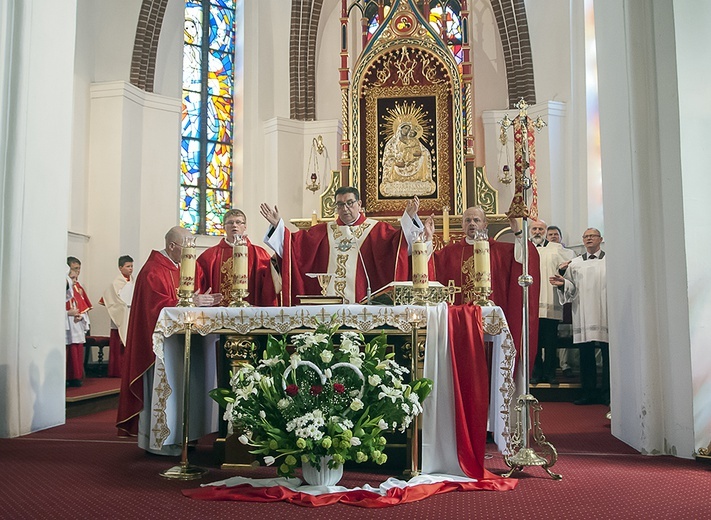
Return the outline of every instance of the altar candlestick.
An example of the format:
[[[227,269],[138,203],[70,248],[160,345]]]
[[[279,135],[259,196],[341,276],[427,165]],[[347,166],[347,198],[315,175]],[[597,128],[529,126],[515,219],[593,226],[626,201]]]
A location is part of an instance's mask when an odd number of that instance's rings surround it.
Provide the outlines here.
[[[312,227],[318,224],[318,219],[316,210],[313,210],[311,217],[311,225]]]
[[[488,240],[476,240],[474,243],[474,269],[475,273],[474,288],[491,289],[490,255],[489,244]]]
[[[195,289],[196,252],[195,241],[195,237],[186,237],[183,242],[181,254],[180,271],[180,291],[186,294],[188,293],[192,294]]]
[[[243,242],[236,242],[233,248],[233,267],[234,271],[233,282],[233,290],[248,290],[248,250],[247,245]]]
[[[428,265],[427,244],[419,239],[412,244],[412,254],[413,276],[412,274],[413,289],[427,289],[429,285],[428,282]]]

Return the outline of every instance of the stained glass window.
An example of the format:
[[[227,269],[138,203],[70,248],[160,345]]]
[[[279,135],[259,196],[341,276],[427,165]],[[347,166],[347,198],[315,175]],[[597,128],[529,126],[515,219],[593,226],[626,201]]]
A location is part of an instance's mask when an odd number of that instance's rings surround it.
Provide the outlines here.
[[[463,60],[462,44],[461,21],[460,14],[461,8],[458,2],[454,0],[445,1],[439,0],[430,2],[430,9],[429,20],[430,24],[445,42],[454,56],[457,63],[460,67]],[[370,4],[366,11],[366,16],[369,20],[368,31],[368,42],[380,26],[380,22],[377,10],[377,5]],[[390,6],[386,5],[384,11],[385,17],[389,13]]]
[[[180,192],[180,224],[193,232],[212,235],[221,233],[222,215],[231,207],[233,136],[233,115],[235,40],[235,0],[185,0],[183,71],[183,101],[182,114]]]

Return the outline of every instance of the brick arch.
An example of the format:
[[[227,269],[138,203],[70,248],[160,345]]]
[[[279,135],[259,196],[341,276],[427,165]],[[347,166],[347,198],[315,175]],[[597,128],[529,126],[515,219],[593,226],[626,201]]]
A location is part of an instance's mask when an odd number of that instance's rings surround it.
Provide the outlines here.
[[[154,88],[155,68],[159,37],[168,0],[143,0],[140,11],[136,32],[130,70],[130,83],[135,86],[147,92],[153,92]]]
[[[304,120],[308,121],[316,119],[315,78],[317,33],[319,25],[319,20],[324,0],[292,0],[291,9],[290,44],[289,54],[290,74],[290,118],[296,120]]]
[[[504,53],[507,77],[509,108],[513,108],[516,103],[523,97],[530,106],[536,103],[533,62],[524,0],[490,0],[497,22]]]

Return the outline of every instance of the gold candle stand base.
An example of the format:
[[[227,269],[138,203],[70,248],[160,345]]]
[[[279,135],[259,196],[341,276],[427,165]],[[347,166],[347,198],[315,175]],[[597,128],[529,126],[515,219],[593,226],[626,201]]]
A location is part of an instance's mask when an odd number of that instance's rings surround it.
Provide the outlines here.
[[[181,480],[185,481],[198,479],[203,477],[208,471],[208,470],[189,464],[181,464],[160,472],[160,476],[168,479]]]
[[[242,289],[232,290],[231,296],[231,300],[228,306],[231,307],[249,307],[250,305],[245,299],[249,294],[248,290]]]
[[[540,426],[540,416],[541,406],[537,399],[531,394],[520,395],[517,401],[516,409],[518,421],[516,427],[511,437],[511,443],[514,454],[503,457],[510,470],[501,476],[507,478],[515,471],[519,471],[528,466],[540,466],[555,480],[562,480],[562,475],[553,472],[549,469],[557,462],[557,451],[553,445],[547,441]],[[537,444],[547,452],[548,458],[538,455],[535,450],[528,446],[528,417],[533,418],[533,437]],[[523,414],[524,407],[530,408],[533,413]]]
[[[186,291],[178,289],[178,300],[177,307],[194,307],[193,291]]]
[[[480,288],[476,288],[474,291],[476,299],[475,303],[480,306],[485,307],[495,306],[496,305],[493,301],[489,299],[489,295],[493,292],[490,287],[484,287]]]

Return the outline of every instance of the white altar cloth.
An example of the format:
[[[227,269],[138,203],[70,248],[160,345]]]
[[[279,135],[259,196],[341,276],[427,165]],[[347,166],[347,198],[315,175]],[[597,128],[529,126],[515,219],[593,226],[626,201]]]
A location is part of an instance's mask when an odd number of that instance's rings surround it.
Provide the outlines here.
[[[292,307],[202,308],[164,308],[159,316],[153,337],[156,358],[152,396],[150,430],[142,433],[150,436],[150,448],[159,449],[165,445],[180,444],[182,437],[182,410],[185,318],[187,312],[193,324],[191,355],[191,372],[189,438],[194,439],[217,430],[218,405],[206,394],[217,385],[214,346],[220,333],[248,334],[256,330],[267,330],[282,334],[298,329],[313,328],[324,322],[368,332],[390,326],[408,334],[413,329],[409,319],[413,311],[427,316],[424,376],[434,380],[433,392],[424,403],[425,411],[421,419],[423,434],[422,471],[462,475],[456,456],[456,444],[452,387],[451,362],[447,340],[447,303],[435,306],[387,306],[333,305]],[[499,307],[483,307],[482,311],[486,340],[493,343],[490,403],[488,413],[489,427],[500,450],[507,452],[509,410],[515,391],[513,376],[515,350],[504,315]]]

